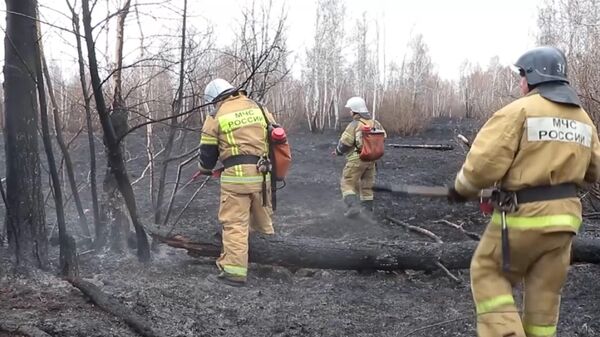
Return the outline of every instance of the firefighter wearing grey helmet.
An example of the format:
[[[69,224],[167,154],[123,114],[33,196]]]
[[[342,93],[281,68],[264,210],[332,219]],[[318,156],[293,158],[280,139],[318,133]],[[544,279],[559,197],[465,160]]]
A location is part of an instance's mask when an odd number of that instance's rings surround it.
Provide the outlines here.
[[[361,132],[362,128],[366,126],[383,130],[381,124],[372,118],[368,110],[364,99],[360,97],[353,97],[347,100],[345,107],[349,109],[353,119],[348,125],[342,135],[335,150],[336,155],[346,155],[347,161],[342,174],[341,185],[341,189],[343,200],[347,207],[345,216],[351,218],[357,217],[362,211],[367,218],[373,218],[373,186],[375,175],[375,161],[363,161],[359,158],[359,154],[362,147],[362,141]]]
[[[494,199],[494,212],[473,256],[470,267],[471,287],[477,315],[477,337],[513,336],[518,337],[535,336],[556,337],[561,293],[566,279],[570,261],[572,240],[582,224],[582,207],[576,188],[600,180],[600,142],[595,124],[585,110],[580,107],[576,96],[568,83],[564,53],[553,47],[540,47],[527,52],[515,63],[521,74],[519,85],[523,96],[494,113],[477,134],[464,163],[457,175],[448,197],[451,202],[464,202],[471,197],[477,197],[482,189],[495,186],[500,197]],[[522,311],[518,310],[512,289],[522,281]]]
[[[567,76],[567,61],[564,53],[556,47],[543,46],[529,50],[520,57],[514,65],[518,69],[520,76],[525,78],[530,90],[537,88],[541,96],[556,103],[566,104],[580,107],[581,103],[575,91],[569,84]]]

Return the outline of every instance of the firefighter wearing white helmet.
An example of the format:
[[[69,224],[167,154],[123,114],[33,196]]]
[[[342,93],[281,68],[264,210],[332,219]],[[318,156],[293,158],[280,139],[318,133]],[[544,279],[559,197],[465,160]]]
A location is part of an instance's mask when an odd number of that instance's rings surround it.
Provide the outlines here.
[[[235,91],[235,89],[230,83],[225,80],[220,78],[216,78],[209,82],[205,88],[204,95],[204,99],[205,103],[213,103],[219,96],[223,97],[229,92]],[[210,105],[211,109],[210,108],[211,116],[215,111],[214,105]]]
[[[345,106],[345,107],[350,109],[352,112],[357,114],[364,115],[364,117],[370,117],[370,116],[366,103],[363,98],[359,97],[351,97],[347,102]]]
[[[203,125],[200,143],[200,171],[206,174],[211,174],[218,160],[223,163],[223,169],[220,175],[221,194],[218,218],[222,226],[222,253],[217,261],[217,265],[220,271],[217,280],[230,285],[239,286],[246,282],[248,267],[248,237],[250,228],[265,234],[274,234],[271,217],[272,211],[269,189],[266,188],[271,178],[269,173],[259,172],[260,162],[267,158],[269,149],[266,130],[267,122],[275,123],[273,116],[264,108],[247,96],[245,91],[236,89],[227,81],[217,78],[208,83],[204,92],[205,103],[212,103],[215,108],[212,114],[207,117]]]
[[[342,135],[335,150],[335,154],[340,156],[345,155],[347,161],[342,173],[341,184],[341,191],[343,200],[347,207],[345,215],[350,218],[358,216],[362,210],[368,218],[372,217],[374,208],[373,201],[373,186],[376,170],[374,161],[363,161],[358,157],[362,147],[361,127],[365,126],[374,127],[383,130],[380,123],[372,118],[368,110],[364,99],[360,97],[351,97],[344,106],[349,109],[353,120],[348,125]]]
[[[600,143],[595,125],[580,103],[577,95],[567,79],[567,61],[562,51],[552,47],[538,47],[522,55],[515,64],[520,74],[520,86],[523,96],[494,113],[478,133],[449,193],[449,201],[460,202],[469,197],[476,197],[480,190],[494,185],[498,187],[492,200],[495,210],[472,259],[470,269],[471,284],[477,315],[477,336],[482,337],[512,336],[517,337],[556,337],[561,291],[566,279],[570,261],[572,241],[582,222],[582,207],[577,191],[578,186],[595,182],[600,178]],[[513,287],[523,282],[523,309],[521,315],[513,296]]]

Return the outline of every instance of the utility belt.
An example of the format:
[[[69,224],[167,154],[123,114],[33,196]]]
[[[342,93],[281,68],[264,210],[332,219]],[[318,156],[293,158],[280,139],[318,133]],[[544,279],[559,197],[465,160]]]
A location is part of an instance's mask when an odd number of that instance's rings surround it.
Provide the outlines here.
[[[500,189],[493,189],[489,198],[494,208],[495,209],[501,212],[512,213],[518,210],[520,204],[536,202],[549,201],[577,197],[578,189],[576,184],[572,183],[562,183],[564,184],[530,187],[515,191],[508,191]]]
[[[526,188],[516,191],[507,191],[500,189],[496,189],[491,192],[489,199],[494,209],[500,212],[501,218],[502,233],[501,237],[502,251],[502,269],[505,273],[510,271],[510,248],[508,228],[506,214],[516,212],[521,204],[536,202],[557,200],[577,197],[577,185],[573,183],[564,183],[559,185],[547,186],[539,186]]]
[[[249,164],[256,164],[256,166],[263,157],[254,155],[235,155],[233,156],[226,158],[228,159],[223,160],[223,165],[225,169],[238,165]]]
[[[262,156],[252,155],[235,155],[223,160],[223,165],[225,169],[238,165],[251,164],[256,165],[257,170],[261,173],[263,177],[262,186],[262,192],[263,206],[266,207],[267,205],[267,180],[266,178],[268,173],[272,172],[272,165],[267,155]],[[271,179],[275,179],[272,176]]]

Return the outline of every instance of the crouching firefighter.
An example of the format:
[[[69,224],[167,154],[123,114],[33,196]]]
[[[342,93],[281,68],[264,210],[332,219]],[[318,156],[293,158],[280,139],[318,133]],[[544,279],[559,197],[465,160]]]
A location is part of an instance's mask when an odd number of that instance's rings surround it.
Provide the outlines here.
[[[268,127],[274,125],[274,118],[269,112],[247,96],[245,91],[236,89],[227,81],[218,78],[211,81],[205,88],[204,97],[207,103],[212,103],[214,108],[204,122],[200,143],[200,169],[209,175],[219,159],[223,165],[220,181],[221,186],[220,203],[218,218],[222,226],[222,252],[216,263],[220,271],[218,280],[231,285],[242,285],[246,282],[248,265],[248,239],[250,229],[266,234],[273,234],[271,192],[271,166]]]
[[[577,95],[567,80],[567,62],[563,53],[554,47],[540,47],[528,51],[519,58],[515,65],[520,74],[520,88],[523,96],[495,113],[480,130],[450,191],[450,201],[457,202],[476,196],[481,189],[495,185],[496,189],[492,198],[495,210],[472,259],[470,270],[472,290],[477,314],[477,332],[479,337],[549,337],[556,336],[561,290],[567,277],[573,235],[577,233],[582,221],[582,207],[576,190],[585,183],[598,181],[600,174],[600,147],[596,127],[581,105]],[[522,316],[517,310],[513,296],[513,287],[522,281],[524,294]]]
[[[353,119],[346,128],[341,137],[335,150],[336,155],[346,155],[346,163],[342,173],[341,184],[341,189],[343,200],[347,207],[345,216],[351,218],[358,216],[362,209],[368,218],[372,218],[374,209],[373,200],[373,186],[376,168],[375,161],[383,156],[385,132],[380,123],[372,118],[367,108],[365,101],[360,97],[351,97],[344,106],[350,109],[350,113]]]

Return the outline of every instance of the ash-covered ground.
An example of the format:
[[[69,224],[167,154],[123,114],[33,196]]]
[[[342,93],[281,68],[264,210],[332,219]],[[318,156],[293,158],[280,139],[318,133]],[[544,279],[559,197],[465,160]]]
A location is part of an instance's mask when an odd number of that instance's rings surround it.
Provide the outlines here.
[[[351,271],[313,270],[300,269],[294,273],[282,267],[251,265],[248,285],[244,288],[235,288],[213,283],[205,278],[216,271],[213,259],[194,259],[183,251],[161,245],[150,266],[138,263],[133,253],[125,256],[86,254],[80,257],[82,275],[147,320],[163,336],[475,336],[475,316],[470,291],[468,270],[454,272],[463,282],[457,284],[440,271],[431,273],[411,271],[364,273]],[[275,220],[276,231],[286,236],[321,238],[328,240],[428,241],[429,239],[383,220],[386,214],[430,230],[447,242],[469,240],[461,232],[437,222],[440,218],[463,225],[468,231],[483,232],[486,221],[475,204],[449,206],[446,201],[421,198],[401,198],[376,194],[377,224],[345,219],[338,184],[345,159],[329,155],[337,140],[338,133],[313,134],[298,132],[291,136],[294,160],[287,187],[278,194],[279,205]],[[34,325],[53,336],[138,336],[126,324],[92,305],[79,291],[57,277],[41,272],[28,279],[13,277],[10,272],[6,246],[0,249],[0,321],[8,319]],[[392,182],[431,185],[447,184],[452,181],[466,153],[455,141],[457,132],[472,138],[480,125],[476,121],[434,120],[427,129],[415,136],[389,138],[388,143],[454,144],[455,150],[441,151],[387,148],[387,153],[378,167],[378,179]],[[564,290],[558,336],[600,336],[600,265],[573,265]],[[184,214],[175,231],[217,233],[218,183],[210,180],[198,198]],[[145,167],[144,137],[133,136],[127,143],[130,159],[128,165],[134,181]],[[142,179],[135,187],[143,221],[150,223],[152,210],[149,200],[147,179]],[[87,172],[88,153],[83,142],[76,151],[75,162],[81,175]],[[200,182],[178,194],[174,214],[178,213]],[[587,222],[580,235],[595,236],[600,227],[597,223]],[[71,210],[70,225],[75,230],[76,214]],[[55,246],[52,250],[55,265],[59,256]],[[190,168],[184,172],[187,180],[194,170]],[[87,198],[88,192],[85,188],[82,195]],[[0,336],[16,336],[9,333]]]

